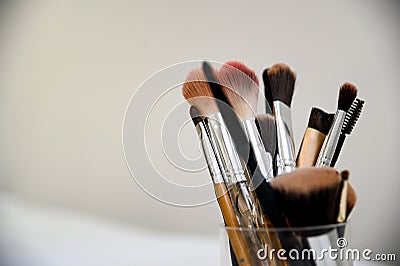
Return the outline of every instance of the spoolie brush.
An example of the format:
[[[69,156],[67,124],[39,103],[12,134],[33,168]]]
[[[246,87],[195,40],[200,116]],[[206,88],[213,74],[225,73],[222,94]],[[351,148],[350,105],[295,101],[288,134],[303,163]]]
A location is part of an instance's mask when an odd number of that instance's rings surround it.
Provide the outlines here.
[[[352,104],[350,108],[345,117],[345,118],[340,135],[336,149],[331,163],[331,167],[334,167],[338,158],[346,137],[346,135],[350,135],[361,114],[365,101],[361,99],[357,98]]]
[[[318,157],[316,164],[317,167],[330,166],[337,146],[340,134],[345,118],[346,114],[349,110],[353,102],[357,95],[357,88],[352,84],[347,82],[340,87],[338,101],[338,109],[335,114],[335,117],[330,130],[324,142]]]
[[[258,84],[258,79],[254,71],[250,69],[242,63],[235,61],[231,61],[224,64],[221,68],[218,76],[222,86],[222,88],[228,100],[238,115],[242,122],[248,138],[253,150],[257,165],[263,176],[268,180],[273,178],[272,159],[271,154],[267,153],[264,147],[255,122],[255,111],[257,108],[259,89]]]
[[[308,123],[308,126],[303,137],[297,158],[296,164],[298,168],[305,167],[310,167],[314,166],[326,136],[328,133],[332,123],[335,114],[329,114],[319,108],[313,107],[311,111]]]
[[[283,173],[290,172],[296,167],[295,158],[295,150],[293,138],[293,134],[291,114],[291,109],[290,109],[295,86],[296,74],[286,65],[281,63],[273,66],[268,70],[268,76],[271,87],[271,91],[273,102],[273,109],[276,123],[277,137],[277,165],[278,175]]]

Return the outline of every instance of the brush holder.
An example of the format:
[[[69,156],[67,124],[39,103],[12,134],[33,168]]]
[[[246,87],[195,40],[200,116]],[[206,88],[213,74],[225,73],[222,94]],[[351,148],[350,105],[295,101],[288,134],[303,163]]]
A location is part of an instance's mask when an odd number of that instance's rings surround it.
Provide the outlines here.
[[[290,227],[288,228],[258,229],[238,228],[232,228],[221,225],[220,230],[220,252],[221,266],[250,265],[266,265],[273,266],[277,265],[294,266],[307,265],[311,266],[320,265],[353,265],[353,261],[360,259],[361,255],[356,253],[359,251],[351,247],[351,225],[347,222],[345,223],[295,228]],[[239,234],[246,243],[246,250],[249,260],[247,263],[237,261],[228,237],[234,234]]]

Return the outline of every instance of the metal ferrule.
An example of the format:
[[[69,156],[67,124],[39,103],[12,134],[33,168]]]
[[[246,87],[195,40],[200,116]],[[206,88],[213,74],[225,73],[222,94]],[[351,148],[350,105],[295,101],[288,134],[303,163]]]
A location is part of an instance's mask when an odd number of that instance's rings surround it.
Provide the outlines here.
[[[276,121],[277,137],[277,152],[278,150],[277,159],[277,165],[278,175],[285,173],[290,172],[294,170],[296,166],[295,159],[295,150],[293,138],[292,122],[291,115],[291,111],[290,107],[279,101],[273,101],[274,113]]]
[[[338,110],[335,115],[331,128],[323,144],[316,163],[316,167],[322,167],[324,166],[329,167],[333,158],[335,151],[340,135],[343,123],[344,123],[346,112],[341,110]]]
[[[223,183],[224,181],[222,173],[219,166],[217,158],[212,145],[208,136],[204,123],[200,122],[196,127],[197,132],[199,136],[201,143],[204,156],[207,163],[210,175],[212,178],[214,184]]]
[[[248,138],[254,152],[255,157],[257,162],[257,166],[258,166],[261,173],[267,181],[269,181],[274,178],[273,171],[273,163],[271,154],[266,151],[259,133],[254,119],[247,119],[243,121],[244,127]]]
[[[247,180],[238,154],[227,127],[220,113],[216,113],[206,117],[205,122],[206,129],[209,133],[211,144],[215,147],[218,154],[216,157],[221,170],[225,171],[221,174],[225,179],[225,183],[228,189],[232,201],[235,207],[240,212],[240,219],[241,223],[250,228],[254,228],[258,224],[257,220],[260,216],[257,207],[255,199],[247,184]]]
[[[229,177],[225,181],[228,187],[238,182],[246,182],[246,178],[244,174],[240,159],[232,139],[223,119],[221,113],[216,113],[206,117],[206,126],[210,133],[210,137],[212,145],[218,150],[219,154],[219,162],[225,171],[226,176]]]

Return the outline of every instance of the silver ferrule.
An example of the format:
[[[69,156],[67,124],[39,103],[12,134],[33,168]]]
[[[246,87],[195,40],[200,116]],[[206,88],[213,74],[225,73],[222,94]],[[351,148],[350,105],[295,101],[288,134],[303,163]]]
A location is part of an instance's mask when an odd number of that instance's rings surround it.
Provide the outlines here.
[[[218,150],[219,154],[219,162],[225,171],[226,176],[229,177],[225,181],[228,187],[238,182],[246,182],[246,178],[242,166],[241,161],[227,127],[222,117],[221,113],[216,113],[206,117],[206,125],[210,133],[212,145]]]
[[[212,145],[208,136],[204,123],[200,122],[196,127],[197,132],[199,136],[201,143],[203,152],[206,162],[208,166],[209,172],[214,184],[223,183],[224,179],[215,153]]]
[[[253,226],[257,224],[257,213],[256,202],[247,184],[247,180],[238,154],[235,146],[221,114],[219,112],[206,117],[205,121],[206,129],[208,130],[212,145],[216,148],[218,154],[216,157],[220,165],[220,169],[225,171],[222,174],[225,179],[225,183],[228,189],[231,199],[234,204],[235,208],[240,212],[241,222],[247,226]]]
[[[267,182],[274,178],[273,171],[273,164],[272,157],[270,153],[266,151],[264,146],[260,135],[255,122],[255,119],[245,119],[243,123],[247,136],[251,145],[257,162],[257,166]]]
[[[293,137],[292,121],[291,116],[291,111],[290,107],[279,101],[274,101],[273,104],[274,108],[274,112],[277,132],[277,152],[278,150],[277,159],[277,167],[278,175],[285,173],[290,172],[294,170],[296,166],[295,159],[295,149]]]
[[[325,167],[323,166],[329,167],[332,161],[340,135],[345,118],[346,114],[346,112],[341,110],[338,110],[335,115],[333,123],[327,136],[325,139],[321,149],[315,166],[318,167]]]

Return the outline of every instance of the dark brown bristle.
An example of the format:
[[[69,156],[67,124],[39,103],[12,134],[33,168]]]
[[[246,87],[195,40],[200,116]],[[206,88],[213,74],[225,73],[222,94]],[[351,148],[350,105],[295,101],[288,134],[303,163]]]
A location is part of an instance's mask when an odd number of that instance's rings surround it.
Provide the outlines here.
[[[346,82],[340,87],[338,101],[338,109],[346,112],[348,111],[357,95],[357,90],[356,86],[348,82]]]
[[[256,83],[257,86],[259,86],[259,81],[257,76],[254,71],[249,68],[244,64],[240,62],[236,61],[229,61],[224,64],[235,68],[241,71],[245,74],[252,80]]]
[[[268,110],[268,113],[272,111],[273,105],[273,99],[271,89],[271,87],[268,75],[269,68],[266,68],[263,72],[262,76],[264,85],[264,92],[266,100],[266,104],[269,106],[266,106],[266,110]]]
[[[215,100],[206,78],[205,74],[201,68],[196,68],[190,72],[187,76],[186,80],[182,88],[182,93],[184,97],[191,105],[195,106],[202,115],[206,115],[217,112],[218,110]]]
[[[347,170],[345,170],[340,173],[342,179],[345,180],[349,180],[349,171]]]
[[[330,129],[334,116],[330,114],[329,114],[322,110],[316,107],[313,107],[311,111],[308,123],[308,127],[317,130],[326,135],[327,135]]]
[[[262,140],[263,143],[266,151],[270,153],[272,157],[274,157],[276,150],[276,135],[275,120],[273,115],[269,114],[260,114],[256,116],[256,124],[260,133]]]
[[[197,108],[193,106],[191,106],[189,112],[195,127],[198,126],[196,125],[203,121],[203,119],[202,119],[200,114]]]
[[[340,185],[341,180],[337,172],[332,168],[320,168],[311,167],[307,168],[297,169],[289,173],[281,175],[270,182],[272,186],[277,193],[280,204],[283,212],[286,216],[290,225],[296,227],[331,224],[335,221],[334,213],[336,206],[336,199]]]
[[[223,91],[231,104],[237,113],[242,119],[253,118],[255,117],[257,107],[259,90],[258,85],[258,80],[255,73],[243,64],[235,61],[233,61],[224,64],[218,73],[218,78],[221,83]]]
[[[296,79],[296,75],[294,71],[288,66],[282,63],[278,63],[280,64],[276,64],[269,69],[268,72],[269,81],[271,86],[271,92],[273,101],[280,101],[290,107],[291,105],[295,84]]]

